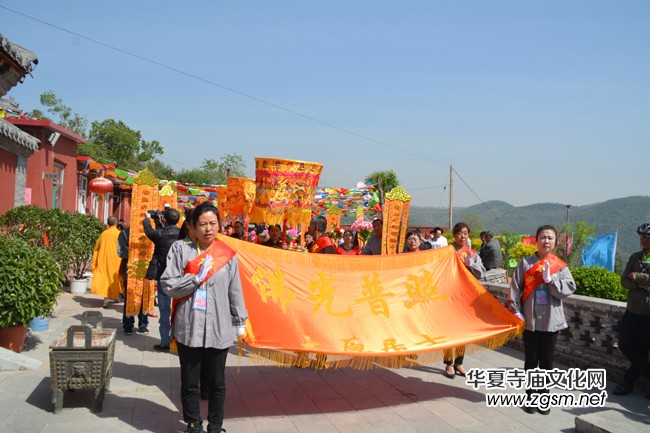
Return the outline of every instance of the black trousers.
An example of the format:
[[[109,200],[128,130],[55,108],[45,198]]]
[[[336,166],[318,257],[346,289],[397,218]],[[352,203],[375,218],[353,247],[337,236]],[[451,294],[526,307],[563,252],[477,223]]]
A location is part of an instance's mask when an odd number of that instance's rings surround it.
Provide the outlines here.
[[[135,322],[135,317],[132,316],[128,317],[126,315],[126,309],[128,301],[127,279],[127,275],[125,272],[124,277],[124,288],[125,286],[124,295],[124,301],[122,323],[123,321],[123,328],[125,331],[133,329]],[[148,327],[148,315],[142,313],[142,305],[141,303],[140,311],[137,316],[138,318],[138,328],[142,330],[143,329]]]
[[[525,355],[524,369],[527,370],[538,368],[546,370],[553,370],[553,361],[558,332],[531,331],[525,330],[523,336]],[[548,389],[541,389],[535,390],[527,389],[527,394],[540,393],[548,393]]]
[[[648,360],[650,349],[650,316],[643,316],[626,311],[623,316],[620,323],[619,346],[621,351],[631,363],[624,376],[624,380],[631,385],[642,375],[650,379],[650,364]]]
[[[460,347],[454,348],[443,351],[443,358],[444,364],[449,365],[455,364],[456,365],[462,365],[464,360],[465,345]]]
[[[210,429],[220,431],[224,417],[224,408],[226,392],[225,381],[225,368],[228,349],[202,348],[190,347],[177,343],[181,370],[181,398],[183,409],[183,417],[185,422],[201,422],[199,399],[200,394],[199,385],[202,367],[207,371],[207,376],[209,392],[208,409],[208,420]]]

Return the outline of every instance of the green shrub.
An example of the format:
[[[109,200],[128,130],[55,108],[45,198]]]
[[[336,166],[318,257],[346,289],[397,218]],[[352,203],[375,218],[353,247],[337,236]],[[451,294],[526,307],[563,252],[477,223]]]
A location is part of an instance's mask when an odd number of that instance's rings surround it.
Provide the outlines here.
[[[523,257],[533,256],[537,251],[537,246],[528,244],[518,243],[513,247],[509,249],[509,255],[510,259],[513,259],[517,264]]]
[[[45,209],[30,205],[26,205],[11,209],[0,217],[0,225],[4,228],[3,232],[10,236],[20,239],[31,245],[45,250],[50,253],[59,265],[61,272],[60,278],[63,282],[67,277],[68,272],[72,270],[75,275],[84,273],[92,258],[92,250],[95,242],[103,230],[103,224],[97,218],[78,213],[73,213],[56,209]]]
[[[61,291],[60,275],[61,271],[51,254],[18,238],[8,237],[0,237],[0,327],[5,327],[22,325],[37,317],[44,317],[50,314],[58,296]]]
[[[627,301],[627,291],[621,285],[620,280],[620,276],[615,273],[601,267],[589,266],[584,267],[579,267],[575,268],[571,267],[571,271],[577,286],[576,294],[604,299],[623,301]]]

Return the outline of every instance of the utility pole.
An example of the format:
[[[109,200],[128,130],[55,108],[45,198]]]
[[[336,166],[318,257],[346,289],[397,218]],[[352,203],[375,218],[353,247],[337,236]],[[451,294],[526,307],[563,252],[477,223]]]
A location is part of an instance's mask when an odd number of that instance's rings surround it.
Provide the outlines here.
[[[566,220],[567,227],[569,224],[569,210],[571,207],[570,203],[569,205],[568,203],[566,206],[567,209]]]

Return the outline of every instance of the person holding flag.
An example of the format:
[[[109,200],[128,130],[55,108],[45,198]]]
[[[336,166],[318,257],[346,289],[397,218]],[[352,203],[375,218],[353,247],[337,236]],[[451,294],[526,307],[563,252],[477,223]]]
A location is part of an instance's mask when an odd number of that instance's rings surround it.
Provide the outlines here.
[[[535,237],[538,250],[534,256],[521,258],[514,271],[507,300],[507,306],[516,316],[525,321],[525,328],[523,336],[525,356],[524,369],[528,370],[538,368],[552,371],[555,347],[559,331],[568,327],[564,313],[562,300],[575,292],[576,286],[568,265],[552,253],[557,243],[558,235],[556,229],[548,224],[538,228]],[[528,413],[534,413],[536,410],[545,415],[550,413],[550,408],[542,409],[524,405],[524,410]],[[527,388],[529,400],[534,391]],[[547,389],[541,389],[534,392],[548,393]]]
[[[171,319],[172,326],[171,333],[178,349],[181,375],[181,398],[184,420],[187,424],[186,433],[203,433],[199,401],[199,381],[202,362],[208,371],[209,390],[208,413],[208,433],[221,432],[224,415],[225,390],[225,368],[228,351],[234,340],[232,325],[237,326],[237,334],[241,339],[246,333],[245,326],[248,315],[244,301],[237,257],[234,250],[216,238],[220,224],[217,209],[207,201],[195,208],[192,214],[192,226],[196,237],[194,241],[177,241],[172,245],[167,257],[167,266],[160,279],[162,290],[172,298]]]

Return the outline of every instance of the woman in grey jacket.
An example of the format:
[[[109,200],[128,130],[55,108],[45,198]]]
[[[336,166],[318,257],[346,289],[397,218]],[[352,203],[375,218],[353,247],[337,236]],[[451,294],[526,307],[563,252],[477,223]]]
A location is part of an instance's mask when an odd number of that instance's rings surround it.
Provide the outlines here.
[[[553,370],[553,358],[559,330],[568,327],[564,314],[562,300],[575,292],[576,286],[568,266],[551,252],[557,243],[557,230],[549,224],[538,228],[536,233],[537,251],[535,255],[521,259],[514,271],[507,302],[508,308],[526,323],[523,337],[525,352],[525,370],[538,368],[546,370]],[[528,388],[529,402],[531,395],[537,393],[548,393],[545,389],[533,390]],[[551,408],[538,406],[537,410],[543,414],[548,414]],[[528,413],[534,413],[537,408],[525,405],[524,410]]]
[[[160,280],[162,290],[173,299],[171,316],[172,324],[172,335],[177,344],[181,369],[181,397],[184,421],[188,424],[187,433],[203,433],[199,402],[199,380],[202,362],[209,372],[208,433],[221,432],[224,414],[225,392],[225,368],[228,349],[234,343],[233,325],[237,325],[237,335],[244,335],[247,316],[238,267],[238,260],[233,249],[214,237],[220,230],[217,209],[209,203],[203,203],[194,210],[191,221],[197,241],[179,240],[173,244],[167,256],[167,267]]]

